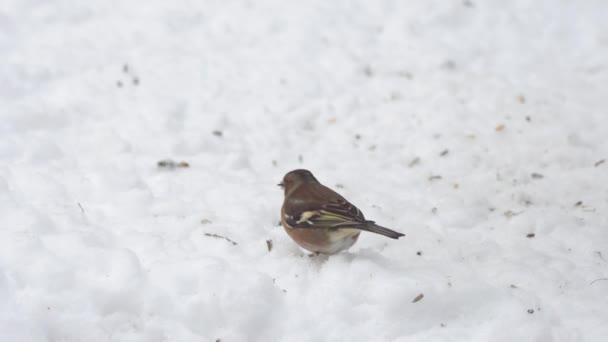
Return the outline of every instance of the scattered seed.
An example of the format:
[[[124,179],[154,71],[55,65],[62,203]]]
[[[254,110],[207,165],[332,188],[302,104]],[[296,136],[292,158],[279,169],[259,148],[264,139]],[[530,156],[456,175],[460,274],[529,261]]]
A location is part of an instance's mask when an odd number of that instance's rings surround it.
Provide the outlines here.
[[[595,251],[595,255],[596,253],[600,259],[604,260],[602,255],[601,251]]]
[[[438,209],[435,207],[434,206],[431,210],[432,213],[435,214],[437,213]]]
[[[505,129],[505,125],[503,124],[498,125],[495,129],[498,132],[503,131]]]
[[[446,149],[444,150],[440,153],[440,157],[441,155],[442,157],[448,155],[449,151],[450,150]]]
[[[364,71],[365,76],[369,77],[373,77],[374,76],[374,72],[371,66],[370,65],[366,65],[364,68],[363,73]]]
[[[124,73],[128,73],[129,72],[129,68],[128,64],[124,64],[122,69]]]
[[[424,298],[424,295],[421,293],[415,297],[412,302],[415,303],[419,301]]]
[[[535,179],[540,179],[544,178],[544,175],[543,175],[539,173],[533,173],[532,172],[531,177]]]
[[[168,160],[162,160],[157,162],[157,166],[160,167],[174,167],[175,165],[175,164],[172,160]]]
[[[139,85],[140,81],[139,78],[135,77],[136,78],[133,78],[132,82],[134,83],[132,84],[136,86]]]
[[[190,166],[188,162],[183,161],[179,162],[176,162],[170,159],[166,159],[158,162],[157,161],[157,165],[159,168],[168,169],[183,168],[187,168]]]
[[[453,184],[453,188],[456,189],[460,188],[459,187],[459,185],[460,184],[457,183]]]
[[[600,166],[601,165],[607,161],[604,159],[602,159],[598,161],[593,165],[596,167]]]
[[[519,287],[513,284],[511,284],[510,287],[511,288],[516,289],[514,288],[518,288]]]
[[[531,117],[530,116],[526,116],[526,118],[525,118],[527,122],[531,122]]]
[[[530,314],[533,314],[534,312],[534,310],[533,309],[529,309],[526,311]]]
[[[442,179],[442,176],[440,175],[430,175],[428,179],[429,181],[440,180]]]
[[[583,201],[579,201],[575,203],[575,206],[581,206],[583,203]]]
[[[534,238],[535,236],[535,234],[534,233],[530,233],[525,236],[528,238]]]
[[[370,145],[368,149],[371,151],[372,151],[376,150],[377,146],[374,144],[375,145]]]
[[[522,95],[518,95],[517,100],[518,98],[519,103],[524,104],[526,101],[525,97]]]
[[[303,157],[300,153],[300,155],[298,155],[298,159],[299,163],[303,163]]]
[[[202,219],[200,223],[203,224],[211,224],[212,222],[211,220],[207,219]]]
[[[270,240],[266,240],[267,248],[268,248],[268,252],[272,252],[271,251],[273,247],[273,242],[270,238]]]
[[[276,167],[278,165],[276,160],[272,160],[272,165]]]
[[[123,84],[121,81],[117,81],[116,84],[117,87],[120,88],[124,85]]]
[[[356,140],[360,140],[362,136],[359,134],[355,134],[355,138]]]
[[[218,137],[222,137],[223,136],[223,132],[219,130],[216,130],[212,131],[212,134]]]
[[[514,212],[510,210],[506,211],[503,214],[505,217],[510,218],[518,215],[522,212],[518,213]]]
[[[339,183],[338,183],[334,186],[337,188],[343,189],[344,187],[345,186]]]
[[[422,251],[417,251],[416,255],[417,254],[419,256],[423,255],[422,254]]]
[[[416,158],[412,159],[408,165],[411,168],[415,166],[420,163],[420,158],[418,157],[414,157]]]

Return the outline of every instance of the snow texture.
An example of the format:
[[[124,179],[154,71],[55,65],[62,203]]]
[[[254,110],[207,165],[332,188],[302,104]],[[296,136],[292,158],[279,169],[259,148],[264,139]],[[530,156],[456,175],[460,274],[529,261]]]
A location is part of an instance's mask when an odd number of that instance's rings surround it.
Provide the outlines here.
[[[130,1],[2,0],[0,18],[0,341],[469,341],[606,341],[608,328],[608,2],[555,0],[282,1],[278,0]],[[275,186],[286,172],[305,167],[360,208],[368,218],[408,235],[397,241],[366,232],[349,251],[330,257],[310,257],[293,243],[278,224],[283,193]],[[166,158],[190,165],[156,166]]]

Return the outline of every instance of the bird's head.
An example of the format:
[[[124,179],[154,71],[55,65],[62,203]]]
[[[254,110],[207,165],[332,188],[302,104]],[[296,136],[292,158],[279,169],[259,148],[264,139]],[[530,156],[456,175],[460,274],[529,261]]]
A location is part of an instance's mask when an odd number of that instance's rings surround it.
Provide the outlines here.
[[[282,181],[277,185],[284,189],[286,194],[293,189],[304,183],[318,182],[316,178],[312,174],[310,171],[303,169],[298,169],[289,172],[284,176]]]

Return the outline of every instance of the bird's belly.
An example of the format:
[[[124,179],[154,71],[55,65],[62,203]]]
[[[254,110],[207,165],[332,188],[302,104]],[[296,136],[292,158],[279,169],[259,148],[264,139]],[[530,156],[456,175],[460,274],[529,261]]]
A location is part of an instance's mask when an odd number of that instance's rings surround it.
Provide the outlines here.
[[[285,226],[285,229],[289,236],[299,245],[303,248],[312,252],[317,252],[325,254],[334,254],[347,249],[353,245],[359,237],[360,231],[355,229],[346,229],[348,228],[334,230],[324,229],[290,228]]]

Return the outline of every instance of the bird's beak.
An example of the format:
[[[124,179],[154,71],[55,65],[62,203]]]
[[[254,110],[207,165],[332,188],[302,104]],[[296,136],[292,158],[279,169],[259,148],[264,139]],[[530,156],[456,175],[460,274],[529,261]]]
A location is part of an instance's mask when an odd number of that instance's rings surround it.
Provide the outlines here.
[[[276,185],[282,188],[284,188],[284,182],[281,182]]]

